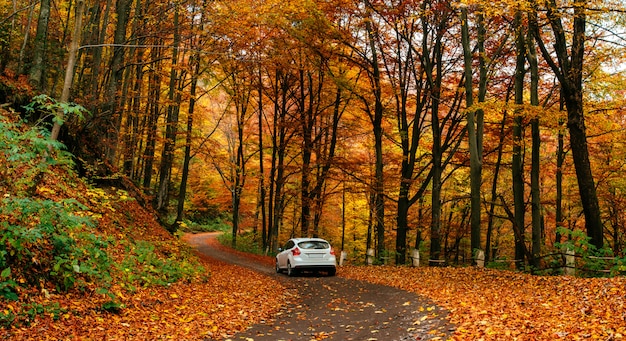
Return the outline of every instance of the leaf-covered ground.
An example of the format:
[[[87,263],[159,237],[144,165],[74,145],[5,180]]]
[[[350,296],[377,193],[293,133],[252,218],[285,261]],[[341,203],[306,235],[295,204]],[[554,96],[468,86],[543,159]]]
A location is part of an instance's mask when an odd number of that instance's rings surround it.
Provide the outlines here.
[[[597,278],[591,279],[567,277],[541,277],[507,271],[467,268],[428,268],[384,267],[369,268],[359,267],[343,267],[340,272],[341,276],[394,286],[426,296],[450,311],[450,320],[458,326],[453,339],[462,340],[605,340],[622,339],[626,337],[626,278]]]
[[[283,288],[278,282],[250,270],[202,257],[199,262],[206,268],[207,278],[195,278],[190,282],[179,282],[167,286],[155,285],[145,287],[123,288],[117,284],[112,290],[123,307],[116,312],[103,310],[102,306],[110,299],[106,296],[82,292],[57,293],[51,290],[41,291],[21,292],[21,297],[27,297],[30,302],[15,302],[0,300],[0,311],[24,314],[24,305],[39,309],[39,314],[25,324],[0,329],[0,339],[23,340],[67,340],[71,339],[126,340],[144,340],[171,339],[175,340],[224,339],[254,323],[270,318],[284,302]],[[171,252],[178,252],[184,247],[181,242],[170,236],[158,224],[150,213],[144,210],[134,201],[112,202],[117,209],[102,217],[99,224],[105,229],[113,221],[122,222],[131,215],[134,221],[133,237],[151,240]]]
[[[206,337],[210,339],[222,339],[237,331],[245,329],[248,325],[270,317],[273,310],[281,304],[280,286],[272,283],[265,277],[244,269],[217,262],[207,261],[206,265],[213,275],[207,283],[175,284],[167,288],[154,287],[140,290],[131,295],[120,297],[126,306],[118,313],[103,312],[97,308],[97,303],[86,297],[75,295],[53,296],[48,299],[59,303],[67,312],[55,319],[51,316],[39,317],[31,325],[14,329],[0,330],[0,338],[15,340],[70,339],[127,340],[131,339],[144,340],[170,339],[179,340],[197,340]],[[8,305],[2,309],[11,309]]]

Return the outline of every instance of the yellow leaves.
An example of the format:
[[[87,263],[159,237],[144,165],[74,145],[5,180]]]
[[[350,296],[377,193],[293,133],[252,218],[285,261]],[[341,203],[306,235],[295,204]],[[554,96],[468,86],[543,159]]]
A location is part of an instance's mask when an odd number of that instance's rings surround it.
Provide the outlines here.
[[[55,195],[56,193],[56,191],[55,190],[45,186],[41,186],[37,188],[37,192],[40,194],[44,195],[48,194],[49,195]]]

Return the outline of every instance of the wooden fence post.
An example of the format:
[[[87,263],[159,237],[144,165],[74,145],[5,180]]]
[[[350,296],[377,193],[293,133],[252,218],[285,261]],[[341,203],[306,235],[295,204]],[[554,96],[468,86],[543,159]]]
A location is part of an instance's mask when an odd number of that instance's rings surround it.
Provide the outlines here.
[[[576,271],[575,266],[575,254],[574,250],[568,249],[565,252],[565,274],[568,275],[574,276]]]
[[[419,250],[415,249],[414,248],[411,252],[412,264],[413,267],[419,267],[420,259]]]
[[[370,249],[372,248],[368,249],[367,249],[366,253],[367,265],[371,265],[373,264],[374,256],[374,249]]]
[[[344,266],[343,265],[347,257],[347,252],[345,251],[341,251],[340,255],[339,264],[340,266]]]
[[[485,255],[483,250],[476,250],[476,263],[477,267],[482,268],[485,266]]]

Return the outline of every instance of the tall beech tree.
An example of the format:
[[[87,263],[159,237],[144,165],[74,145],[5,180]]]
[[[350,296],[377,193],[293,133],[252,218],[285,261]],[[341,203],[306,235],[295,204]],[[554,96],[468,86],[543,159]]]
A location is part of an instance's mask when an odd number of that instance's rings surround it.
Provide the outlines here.
[[[484,128],[484,110],[479,105],[485,102],[487,90],[487,58],[485,48],[486,30],[484,16],[481,11],[484,5],[480,5],[476,18],[476,44],[478,52],[478,96],[477,101],[479,106],[474,109],[473,60],[472,53],[474,49],[470,45],[468,6],[461,6],[461,28],[463,52],[465,84],[465,96],[467,111],[467,131],[470,159],[470,244],[474,263],[477,255],[477,251],[482,250],[481,241],[481,196]]]
[[[540,3],[533,0],[534,10],[531,16],[531,30],[542,55],[558,79],[561,86],[561,92],[568,115],[567,126],[569,132],[570,146],[574,163],[580,198],[585,218],[586,231],[592,245],[599,249],[604,245],[603,227],[600,208],[588,150],[583,98],[583,78],[585,50],[587,11],[590,3],[583,0],[572,0],[573,7],[571,14],[567,19],[572,25],[571,42],[568,46],[568,33],[564,25],[566,11],[560,9],[556,0],[550,0]],[[546,21],[551,30],[552,36],[551,44],[545,44],[548,40],[539,28],[539,17],[544,13],[542,19]],[[553,47],[553,51],[549,50],[549,45]]]
[[[516,11],[513,27],[515,32],[515,51],[516,59],[514,79],[514,100],[515,106],[513,124],[513,137],[512,174],[512,187],[514,206],[514,211],[513,226],[515,242],[515,254],[516,266],[523,267],[523,260],[526,255],[525,236],[525,191],[523,157],[523,112],[522,107],[524,103],[524,83],[526,55],[526,45],[524,27],[522,21],[524,12]]]
[[[161,162],[159,168],[159,182],[154,204],[157,210],[166,210],[169,203],[169,199],[170,183],[174,157],[178,129],[181,98],[180,96],[181,76],[180,72],[177,68],[179,61],[179,47],[181,43],[181,37],[179,21],[180,13],[180,9],[177,5],[174,10],[174,34],[172,50],[168,97],[168,103],[167,107],[165,140],[163,144],[161,155]]]
[[[540,181],[540,144],[541,146],[539,114],[537,109],[539,106],[539,76],[538,63],[535,44],[530,32],[527,39],[527,58],[529,65],[530,76],[531,80],[530,85],[530,104],[534,113],[530,120],[531,130],[531,197],[532,235],[532,248],[532,265],[539,268],[539,261],[542,245],[542,223]]]
[[[369,51],[362,55],[368,67],[367,72],[372,92],[374,102],[372,107],[369,101],[364,97],[360,97],[362,98],[366,113],[370,119],[374,136],[375,160],[375,174],[373,187],[374,203],[374,218],[377,241],[377,256],[382,258],[385,248],[385,207],[383,151],[383,117],[384,109],[383,100],[382,79],[379,62],[380,62],[378,49],[376,43],[378,32],[376,27],[373,23],[373,18],[371,4],[366,0],[365,3],[367,7],[363,19],[365,22],[366,43]]]

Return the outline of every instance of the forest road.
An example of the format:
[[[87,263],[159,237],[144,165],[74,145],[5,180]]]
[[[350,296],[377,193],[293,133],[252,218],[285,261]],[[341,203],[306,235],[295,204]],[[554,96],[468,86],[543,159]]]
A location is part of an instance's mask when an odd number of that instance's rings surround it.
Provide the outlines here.
[[[276,314],[276,319],[255,325],[249,329],[233,336],[230,340],[262,341],[331,340],[353,340],[357,341],[376,340],[382,341],[435,340],[447,340],[452,334],[455,328],[446,318],[447,312],[430,301],[415,294],[394,288],[344,278],[340,277],[341,269],[338,269],[338,276],[329,277],[324,275],[303,274],[299,276],[289,277],[283,274],[276,274],[274,268],[236,254],[227,252],[212,246],[211,238],[216,238],[217,233],[203,233],[191,236],[188,240],[191,246],[204,255],[263,273],[285,286],[291,302]]]

